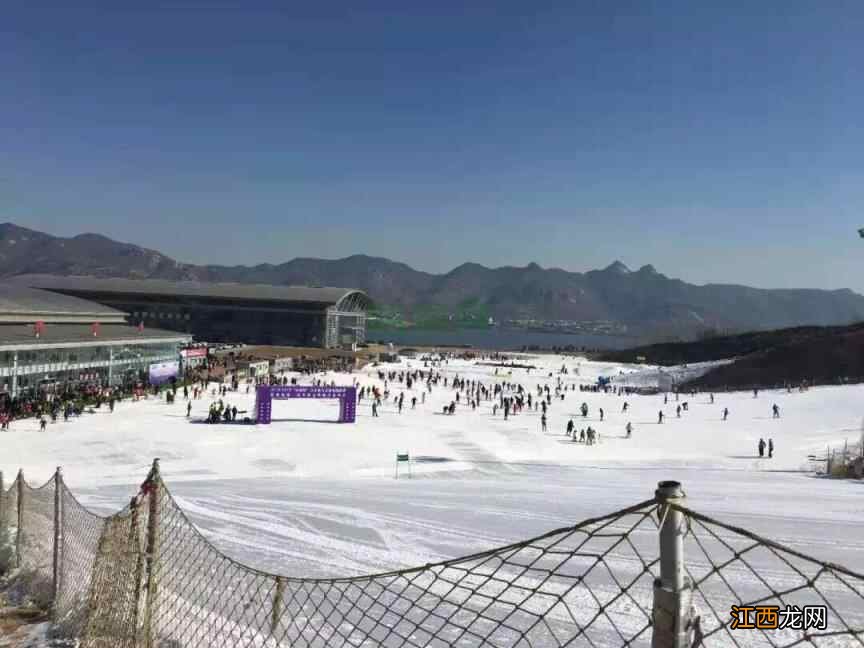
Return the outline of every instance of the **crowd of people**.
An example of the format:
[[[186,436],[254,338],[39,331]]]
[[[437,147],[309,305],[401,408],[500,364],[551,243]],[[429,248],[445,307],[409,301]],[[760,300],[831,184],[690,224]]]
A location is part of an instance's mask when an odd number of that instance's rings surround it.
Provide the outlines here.
[[[452,354],[440,353],[421,357],[422,366],[399,365],[391,369],[378,368],[370,375],[378,378],[378,384],[361,384],[362,378],[354,378],[358,405],[368,400],[373,418],[379,417],[385,404],[391,404],[397,414],[424,404],[434,389],[448,394],[440,410],[443,415],[455,416],[459,407],[475,411],[485,406],[493,417],[506,421],[526,413],[539,414],[540,432],[547,433],[550,410],[555,402],[564,401],[568,393],[601,393],[625,398],[621,409],[626,439],[632,438],[633,425],[629,418],[629,403],[626,398],[639,391],[635,388],[606,382],[589,383],[564,382],[579,375],[579,367],[562,366],[557,377],[551,373],[539,380],[531,375],[531,368],[525,368],[521,382],[513,377],[513,370],[500,375],[498,369],[485,379],[451,374],[445,369],[451,359],[471,357],[478,365],[488,362],[511,363],[513,369],[518,369],[511,358],[502,354],[476,355],[472,353]],[[244,386],[246,395],[258,384],[282,385],[297,384],[300,377],[312,375],[311,385],[323,386],[324,380],[316,377],[330,368],[317,361],[302,365],[299,372],[241,378],[227,361],[213,358],[210,363],[190,375],[184,384],[169,384],[164,397],[168,404],[174,403],[180,389],[186,405],[186,416],[192,418],[192,402],[210,395],[211,401],[205,421],[211,424],[241,422],[252,422],[246,411],[229,402],[229,394],[238,394]],[[16,418],[38,417],[41,429],[45,430],[49,421],[66,420],[105,406],[113,413],[117,401],[127,398],[135,400],[159,393],[159,387],[146,388],[139,383],[120,387],[87,386],[56,393],[36,393],[0,402],[0,427],[6,431]],[[563,435],[573,442],[590,446],[600,442],[600,433],[590,425],[578,427],[570,417]],[[698,392],[674,392],[663,395],[663,405],[668,406],[673,397],[675,418],[684,418]],[[769,438],[767,442],[760,438],[757,447],[759,457],[774,458],[774,441]],[[591,411],[586,401],[574,410],[587,423]],[[220,382],[214,386],[211,371],[216,365],[225,369],[219,377]],[[607,415],[603,407],[597,407],[593,420],[605,421]],[[662,425],[667,417],[666,409],[659,409],[657,423]],[[776,403],[771,406],[772,418],[780,418],[780,407]],[[721,420],[726,421],[731,414],[727,406],[721,410]],[[708,404],[715,404],[714,393],[708,393]],[[753,389],[753,396],[758,399],[758,389]],[[682,395],[689,396],[689,400],[680,400]]]

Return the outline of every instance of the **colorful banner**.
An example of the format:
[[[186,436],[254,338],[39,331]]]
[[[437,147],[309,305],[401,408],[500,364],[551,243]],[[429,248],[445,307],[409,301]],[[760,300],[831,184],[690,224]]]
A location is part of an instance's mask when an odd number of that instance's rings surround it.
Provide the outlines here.
[[[338,399],[340,403],[339,423],[354,423],[356,416],[356,387],[302,386],[298,385],[278,386],[261,385],[256,388],[256,419],[259,424],[269,424],[272,419],[272,399],[281,400],[299,398],[328,399]]]
[[[180,349],[180,356],[183,358],[202,358],[207,357],[208,353],[208,349],[205,347],[196,348]]]

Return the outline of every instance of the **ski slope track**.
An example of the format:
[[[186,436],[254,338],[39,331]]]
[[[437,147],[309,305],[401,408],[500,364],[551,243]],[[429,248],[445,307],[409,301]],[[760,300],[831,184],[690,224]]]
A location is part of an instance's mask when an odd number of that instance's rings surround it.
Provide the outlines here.
[[[391,381],[390,396],[373,419],[368,397],[359,404],[356,424],[336,424],[337,401],[276,401],[271,425],[205,424],[211,394],[194,401],[190,418],[181,394],[173,406],[155,398],[119,403],[112,415],[105,411],[50,425],[41,433],[36,420],[18,421],[0,435],[0,464],[8,485],[19,467],[34,485],[48,479],[58,464],[67,484],[86,506],[107,514],[123,507],[142,481],[154,456],[161,459],[162,476],[186,513],[212,543],[229,556],[258,569],[293,577],[326,578],[376,573],[449,559],[505,545],[651,498],[659,480],[682,481],[689,508],[759,534],[814,557],[864,572],[864,482],[816,477],[807,455],[824,455],[825,447],[860,438],[864,413],[864,386],[820,387],[803,392],[717,393],[676,398],[580,392],[577,385],[595,383],[599,376],[611,377],[614,385],[649,386],[659,373],[659,368],[593,362],[573,357],[529,356],[518,360],[539,366],[534,370],[496,368],[454,359],[436,369],[445,377],[520,383],[535,396],[538,383],[554,390],[559,377],[567,387],[564,400],[553,398],[548,414],[548,432],[541,432],[540,412],[525,411],[505,421],[500,410],[493,416],[492,401],[481,401],[475,412],[462,400],[453,416],[440,413],[456,392],[439,382],[421,405],[422,380],[409,390]],[[424,368],[421,360],[407,360],[351,374],[324,373],[313,378],[342,385],[383,385],[376,372]],[[570,418],[578,430],[589,425],[599,432],[599,443],[593,446],[574,443],[563,433]],[[242,386],[223,400],[251,414],[255,392]],[[403,466],[394,480],[395,452],[408,451],[413,459],[411,480]],[[775,453],[772,459],[757,457],[758,439],[774,439]],[[405,391],[405,406],[400,415],[392,398]],[[676,406],[687,401],[689,409],[676,416]],[[771,418],[774,403],[780,407],[781,418]],[[624,437],[627,422],[633,424],[632,438]],[[590,409],[586,418],[578,410],[584,401]],[[622,574],[634,566],[621,559]],[[740,573],[744,587],[751,574]],[[692,377],[693,367],[678,372]]]

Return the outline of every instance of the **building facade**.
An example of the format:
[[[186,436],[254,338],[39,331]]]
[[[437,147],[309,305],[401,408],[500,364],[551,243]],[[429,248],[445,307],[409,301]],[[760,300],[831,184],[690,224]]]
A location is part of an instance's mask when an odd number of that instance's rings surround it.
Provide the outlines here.
[[[210,342],[242,342],[247,344],[337,348],[366,343],[366,312],[371,306],[371,299],[361,291],[349,289],[165,281],[29,275],[14,278],[16,282],[32,287],[92,301],[127,313],[127,322],[136,325],[141,322],[146,325],[193,335],[199,340]]]
[[[179,373],[179,349],[189,344],[192,336],[158,329],[129,326],[124,313],[92,302],[15,285],[0,284],[0,396],[12,398],[40,390],[46,392],[62,391],[93,386],[114,386],[147,383],[153,367],[177,364]]]

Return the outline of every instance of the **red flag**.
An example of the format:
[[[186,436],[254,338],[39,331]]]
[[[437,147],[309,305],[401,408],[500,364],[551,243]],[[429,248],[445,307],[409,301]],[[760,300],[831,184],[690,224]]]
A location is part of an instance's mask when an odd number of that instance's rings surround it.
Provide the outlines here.
[[[95,322],[91,325],[91,329],[94,337],[97,337],[99,332],[100,327],[100,323],[99,322]]]
[[[39,338],[45,329],[45,325],[44,321],[36,321],[34,325],[35,335],[36,338]]]

